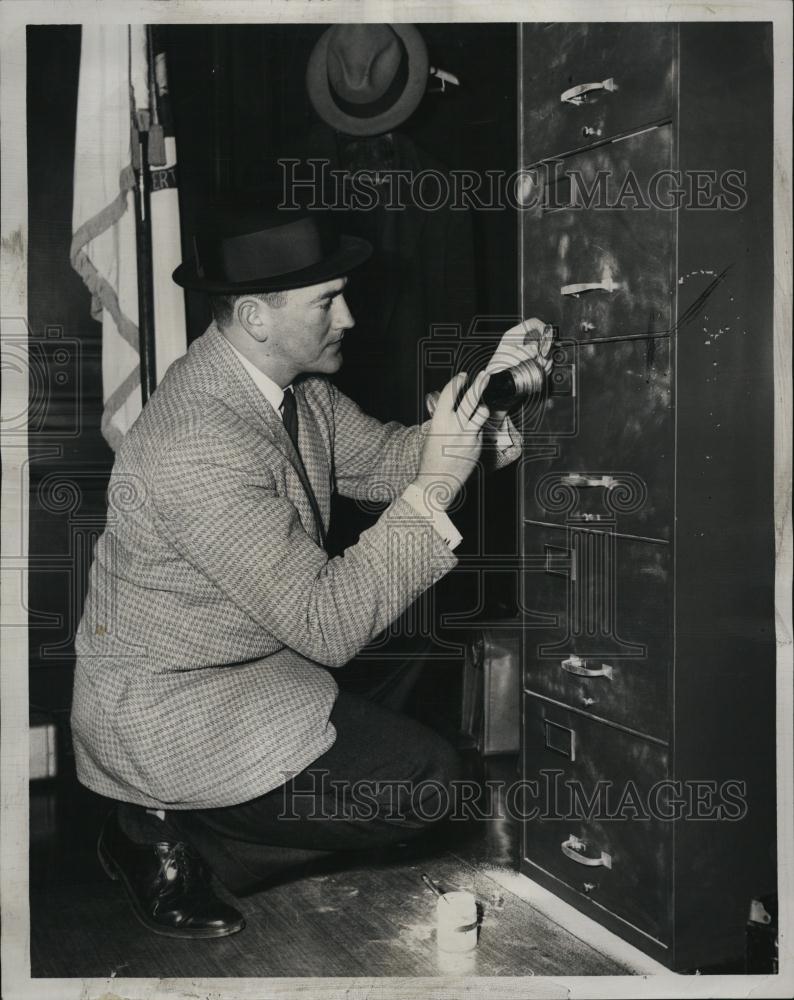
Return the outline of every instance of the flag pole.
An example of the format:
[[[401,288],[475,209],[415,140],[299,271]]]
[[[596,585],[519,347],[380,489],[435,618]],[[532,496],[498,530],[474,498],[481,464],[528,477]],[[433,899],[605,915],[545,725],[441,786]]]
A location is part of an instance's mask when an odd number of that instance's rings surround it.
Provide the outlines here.
[[[139,333],[140,377],[142,402],[144,406],[156,388],[156,382],[153,257],[151,219],[151,176],[149,168],[149,129],[151,122],[151,109],[136,109],[134,131],[137,143],[136,186],[136,240],[138,271]],[[148,40],[150,27],[146,26]],[[147,72],[153,72],[150,65]],[[151,49],[147,43],[147,53]]]

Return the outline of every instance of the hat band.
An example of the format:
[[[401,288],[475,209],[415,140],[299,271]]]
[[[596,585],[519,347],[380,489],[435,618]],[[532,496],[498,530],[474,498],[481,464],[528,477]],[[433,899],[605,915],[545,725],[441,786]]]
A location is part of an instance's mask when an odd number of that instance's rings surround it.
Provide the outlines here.
[[[390,84],[381,96],[375,100],[367,103],[359,104],[348,101],[338,93],[329,79],[328,83],[330,94],[340,110],[349,116],[364,119],[375,117],[387,111],[397,102],[405,88],[409,77],[409,60],[402,40],[398,37],[401,53],[401,58],[394,76]]]
[[[339,246],[338,239],[331,231],[317,225],[315,221],[305,218],[283,226],[242,235],[224,238],[217,242],[210,237],[197,237],[195,243],[196,263],[199,276],[233,284],[260,281],[302,270],[318,263],[335,252]]]

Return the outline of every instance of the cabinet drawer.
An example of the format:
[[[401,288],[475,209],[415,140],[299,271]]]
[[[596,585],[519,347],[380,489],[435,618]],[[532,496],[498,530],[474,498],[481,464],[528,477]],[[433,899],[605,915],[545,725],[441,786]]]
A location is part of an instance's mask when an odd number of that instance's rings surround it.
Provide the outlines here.
[[[659,941],[668,940],[671,873],[671,823],[660,817],[665,815],[664,797],[653,790],[668,776],[668,754],[666,748],[525,695],[524,765],[526,782],[537,782],[537,795],[528,794],[524,840],[524,857],[592,901]]]
[[[525,566],[522,601],[527,613],[523,647],[524,666],[523,682],[526,689],[623,726],[662,739],[668,739],[668,680],[672,657],[670,600],[671,560],[669,546],[617,537],[604,532],[558,529],[528,524],[524,525]],[[549,615],[557,623],[551,628],[546,623]]]
[[[655,24],[578,23],[522,26],[522,111],[524,164],[528,164],[549,156],[556,156],[669,117],[673,111],[675,26]],[[606,87],[597,86],[610,80]]]
[[[672,126],[668,125],[570,157],[537,173],[537,192],[522,215],[522,294],[524,315],[539,316],[559,328],[562,339],[586,340],[665,333],[672,329],[674,300],[673,251],[675,212],[663,206],[670,205],[671,179],[659,173],[672,170]]]
[[[523,515],[526,520],[563,524],[608,521],[621,533],[668,540],[672,519],[674,430],[672,412],[671,343],[667,337],[596,344],[561,343],[555,351],[554,388],[544,407],[524,414],[522,430],[529,443],[526,451],[548,438],[555,447],[555,456],[526,462],[523,492]]]

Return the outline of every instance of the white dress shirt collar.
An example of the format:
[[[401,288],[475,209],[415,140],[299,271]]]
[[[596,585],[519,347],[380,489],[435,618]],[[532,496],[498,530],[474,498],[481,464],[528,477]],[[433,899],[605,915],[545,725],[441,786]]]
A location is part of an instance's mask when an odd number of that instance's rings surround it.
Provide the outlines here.
[[[281,416],[281,407],[285,390],[280,387],[268,376],[259,369],[228,341],[227,342],[239,359],[259,390],[276,412]]]

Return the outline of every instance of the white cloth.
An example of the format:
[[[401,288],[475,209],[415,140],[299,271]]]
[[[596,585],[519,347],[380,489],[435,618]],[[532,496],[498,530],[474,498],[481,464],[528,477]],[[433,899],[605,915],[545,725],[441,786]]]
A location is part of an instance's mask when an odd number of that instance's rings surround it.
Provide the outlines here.
[[[141,410],[137,259],[131,136],[131,88],[137,111],[149,107],[146,33],[143,25],[105,25],[85,23],[82,30],[76,129],[71,261],[92,294],[91,316],[102,324],[102,370],[104,410],[101,427],[104,438],[115,451]],[[176,148],[172,137],[166,138],[166,166],[154,168],[151,198],[156,372],[158,383],[169,365],[186,351],[184,295],[169,277],[181,258],[177,189],[163,178],[175,178]],[[165,90],[164,63],[161,59],[158,90]]]
[[[135,181],[131,163],[130,126],[130,64],[144,58],[145,40],[142,26],[131,33],[129,26],[82,25],[81,56],[77,105],[71,261],[92,294],[91,316],[102,323],[102,372],[104,408],[101,429],[110,446],[115,449],[141,411],[138,316],[137,261],[133,192]]]

